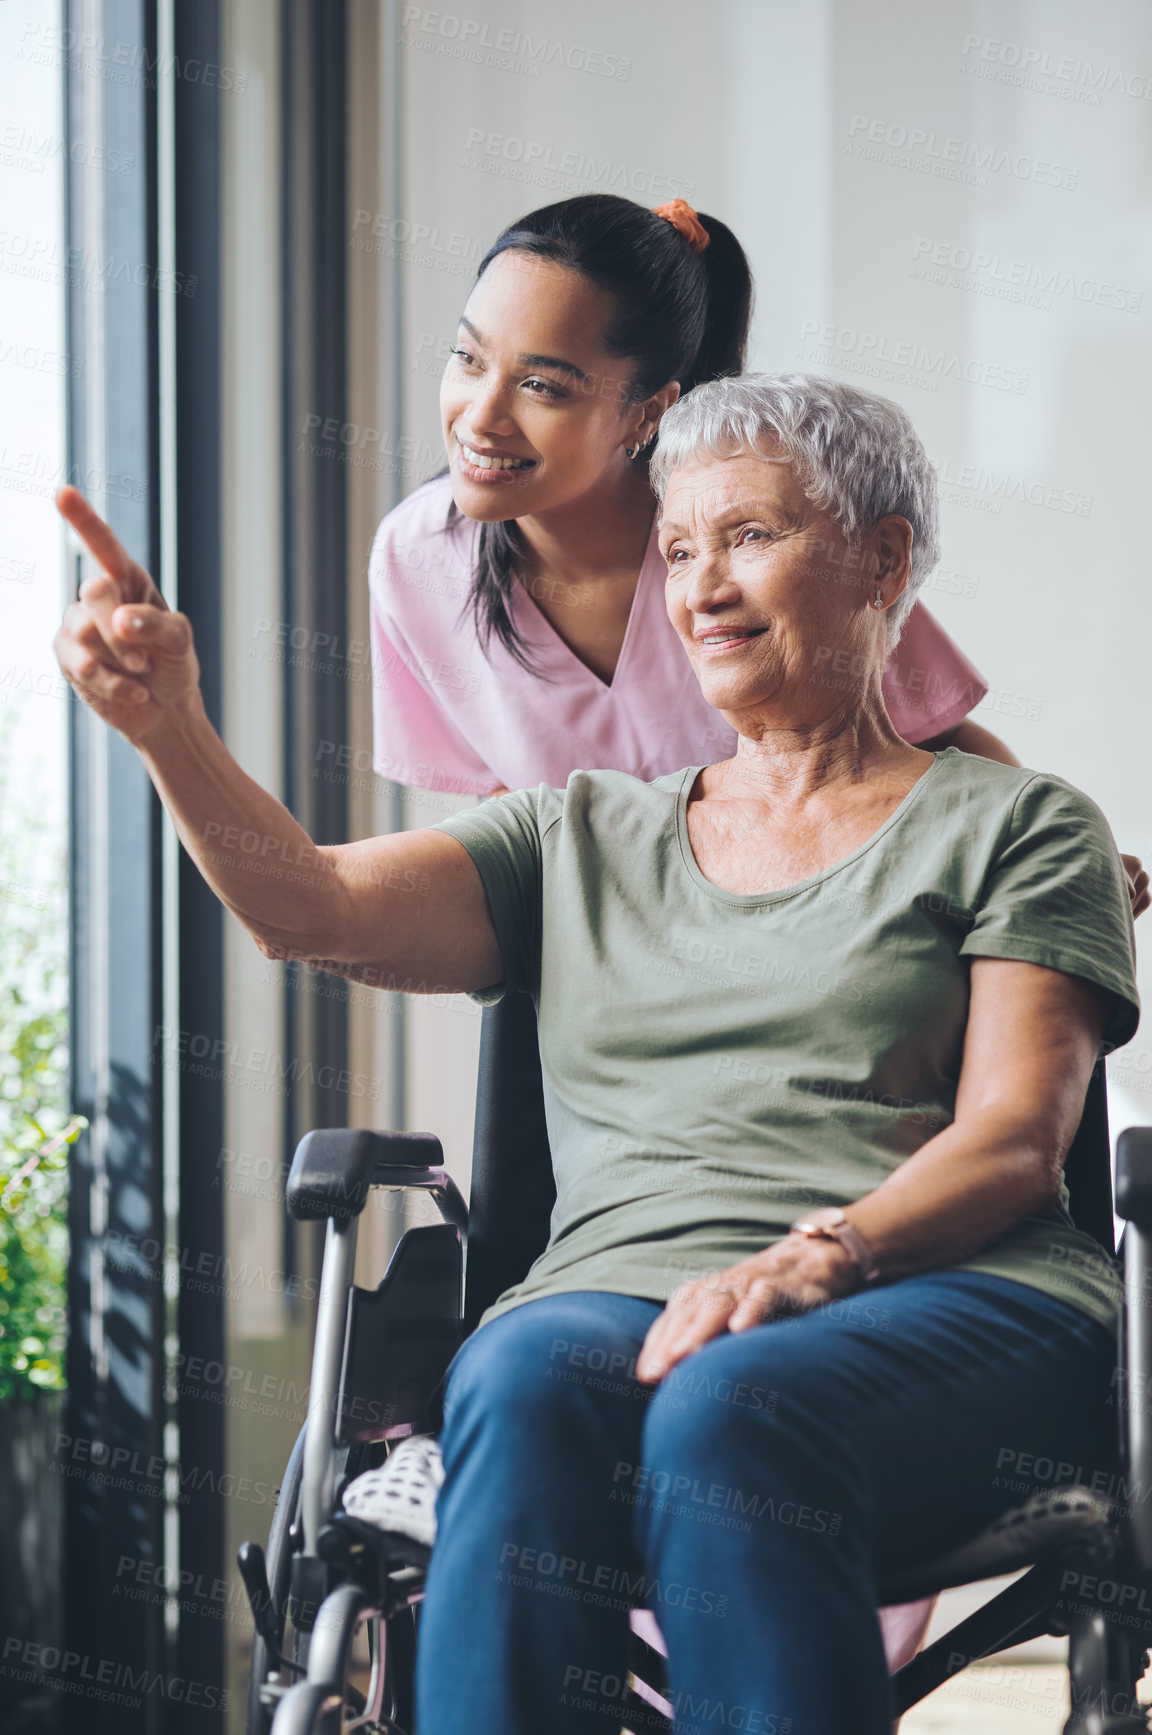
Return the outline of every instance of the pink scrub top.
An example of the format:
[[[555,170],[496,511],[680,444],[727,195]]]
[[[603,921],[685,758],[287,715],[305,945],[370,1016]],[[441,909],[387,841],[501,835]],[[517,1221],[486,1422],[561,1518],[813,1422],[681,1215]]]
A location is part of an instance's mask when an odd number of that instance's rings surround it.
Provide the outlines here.
[[[608,686],[568,648],[522,586],[514,587],[509,604],[538,674],[528,673],[495,638],[482,649],[468,605],[477,522],[461,516],[446,528],[452,498],[449,477],[428,482],[383,519],[374,541],[369,567],[375,770],[388,779],[417,788],[486,795],[497,787],[565,786],[574,769],[616,769],[648,781],[686,766],[726,759],[735,752],[736,735],[720,714],[707,704],[664,605],[666,566],[658,552],[654,522],[614,677]],[[883,692],[892,723],[909,742],[928,740],[955,727],[988,692],[983,678],[923,606],[915,604],[884,674]]]

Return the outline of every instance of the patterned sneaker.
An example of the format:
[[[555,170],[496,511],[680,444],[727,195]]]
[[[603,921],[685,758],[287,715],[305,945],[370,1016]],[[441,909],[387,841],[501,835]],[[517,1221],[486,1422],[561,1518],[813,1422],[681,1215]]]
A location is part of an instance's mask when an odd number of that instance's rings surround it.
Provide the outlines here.
[[[356,1477],[346,1488],[343,1498],[343,1509],[356,1519],[382,1531],[404,1535],[431,1549],[436,1537],[436,1500],[444,1475],[439,1445],[435,1437],[414,1435],[403,1439],[392,1449],[385,1463]]]

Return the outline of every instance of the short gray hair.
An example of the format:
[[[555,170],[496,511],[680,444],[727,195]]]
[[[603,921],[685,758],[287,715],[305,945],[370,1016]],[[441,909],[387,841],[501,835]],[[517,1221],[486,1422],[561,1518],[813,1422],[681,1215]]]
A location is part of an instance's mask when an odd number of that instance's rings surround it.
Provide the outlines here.
[[[935,472],[906,412],[893,401],[825,376],[793,372],[716,379],[696,387],[664,413],[650,469],[652,484],[662,502],[672,470],[700,455],[782,457],[791,464],[808,500],[837,521],[850,547],[858,546],[867,529],[886,514],[902,514],[914,531],[907,590],[889,611],[890,645],[895,645],[921,585],[939,560],[938,487]]]

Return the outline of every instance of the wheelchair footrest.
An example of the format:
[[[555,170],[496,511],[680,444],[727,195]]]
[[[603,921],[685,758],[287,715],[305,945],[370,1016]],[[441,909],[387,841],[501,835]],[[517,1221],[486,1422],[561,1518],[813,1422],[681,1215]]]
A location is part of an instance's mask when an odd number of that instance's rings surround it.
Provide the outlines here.
[[[973,1540],[934,1560],[896,1574],[886,1575],[880,1586],[880,1601],[885,1604],[914,1601],[942,1590],[1013,1572],[1039,1562],[1067,1543],[1110,1538],[1110,1502],[1104,1495],[1079,1487],[1060,1486],[1034,1495],[1030,1500],[1003,1513]]]
[[[321,1531],[318,1540],[318,1548],[325,1561],[343,1577],[354,1577],[361,1582],[376,1585],[396,1567],[416,1567],[425,1570],[431,1558],[431,1548],[403,1533],[385,1530],[338,1511]],[[366,1561],[372,1562],[371,1571],[366,1567]]]

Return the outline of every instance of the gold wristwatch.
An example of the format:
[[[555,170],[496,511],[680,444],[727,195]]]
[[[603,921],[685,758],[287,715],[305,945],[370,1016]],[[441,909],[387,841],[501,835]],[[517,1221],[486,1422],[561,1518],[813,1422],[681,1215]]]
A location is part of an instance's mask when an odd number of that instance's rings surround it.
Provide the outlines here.
[[[853,1258],[858,1267],[863,1285],[871,1284],[879,1275],[868,1240],[848,1220],[842,1208],[832,1206],[805,1213],[791,1224],[791,1231],[811,1237],[837,1240]]]

